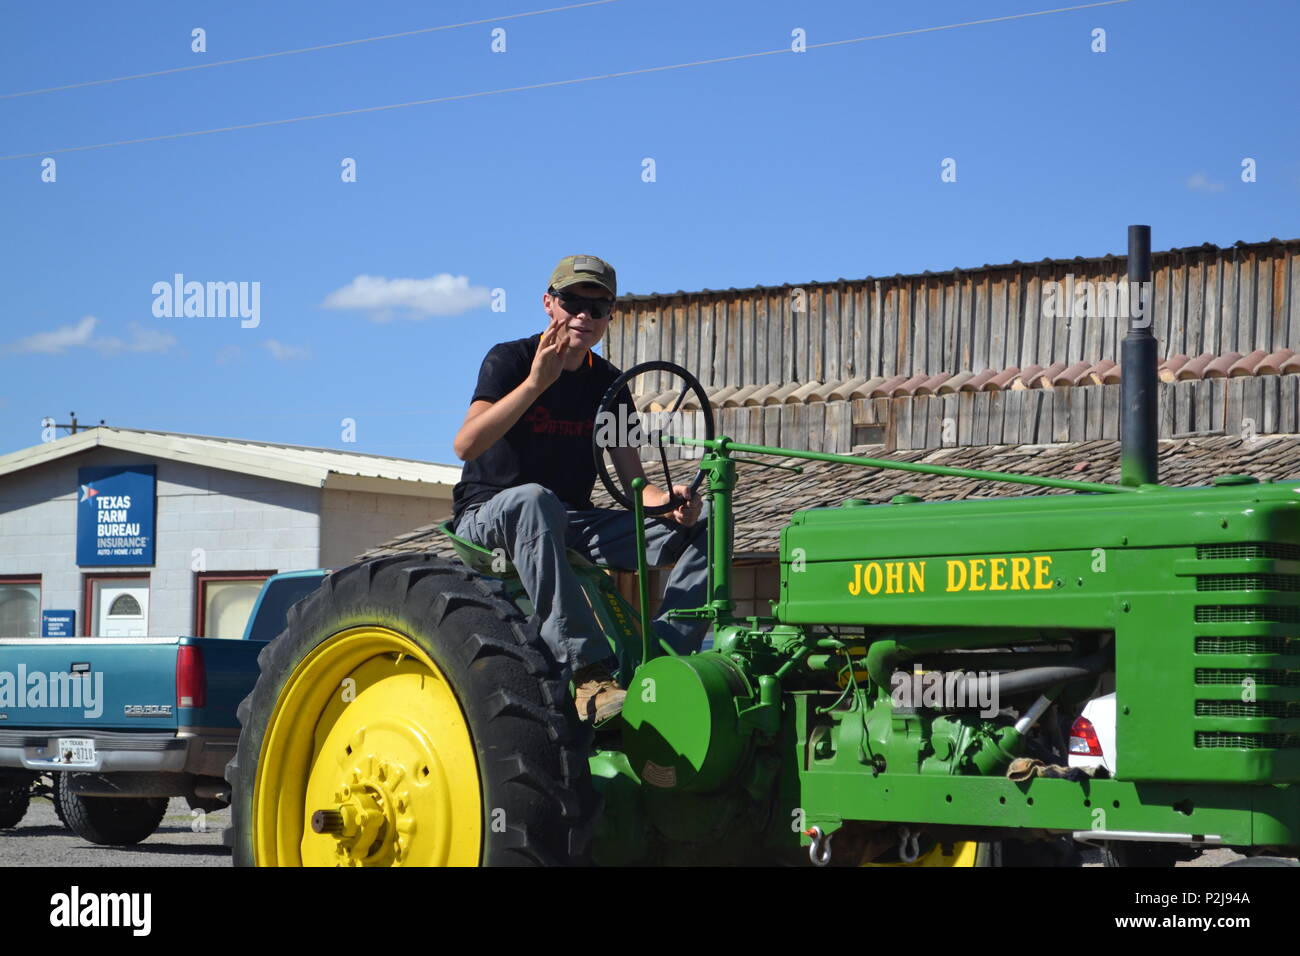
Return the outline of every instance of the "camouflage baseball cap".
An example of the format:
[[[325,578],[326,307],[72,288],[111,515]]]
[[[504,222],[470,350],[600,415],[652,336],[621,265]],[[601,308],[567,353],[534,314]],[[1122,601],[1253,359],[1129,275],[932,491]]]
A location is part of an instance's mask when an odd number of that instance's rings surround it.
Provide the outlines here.
[[[556,267],[551,276],[549,286],[557,291],[566,287],[583,283],[594,283],[607,289],[613,297],[617,297],[616,273],[613,267],[600,258],[588,255],[565,256]]]

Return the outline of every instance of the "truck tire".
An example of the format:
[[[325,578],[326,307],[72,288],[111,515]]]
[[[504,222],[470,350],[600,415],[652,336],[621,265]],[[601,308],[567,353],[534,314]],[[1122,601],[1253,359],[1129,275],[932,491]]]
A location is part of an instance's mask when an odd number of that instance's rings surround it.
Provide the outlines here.
[[[69,773],[58,773],[56,782],[57,806],[62,808],[62,818],[70,830],[89,842],[100,845],[125,846],[139,843],[154,833],[165,815],[168,802],[167,798],[127,798],[82,796],[71,791]]]
[[[502,583],[430,554],[381,558],[333,573],[311,597],[291,608],[285,631],[261,651],[259,682],[237,711],[243,729],[226,777],[232,788],[231,841],[235,865],[542,865],[586,862],[594,800],[588,763],[590,739],[579,723],[561,670],[522,611],[509,600]]]
[[[15,828],[24,817],[28,809],[30,800],[30,788],[25,787],[0,790],[0,829]]]
[[[62,774],[54,771],[51,775],[53,782],[50,796],[56,816],[60,822],[65,827],[69,827],[60,792],[59,781]]]
[[[1110,868],[1122,867],[1127,868],[1173,868],[1179,860],[1191,858],[1179,845],[1120,841],[1102,841],[1101,846],[1102,860],[1103,866]]]

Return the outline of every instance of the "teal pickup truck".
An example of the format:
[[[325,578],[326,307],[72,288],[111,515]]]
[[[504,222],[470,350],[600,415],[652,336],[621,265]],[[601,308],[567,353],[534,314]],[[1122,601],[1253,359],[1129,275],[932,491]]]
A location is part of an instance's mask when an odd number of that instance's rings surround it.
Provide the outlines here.
[[[17,826],[34,794],[51,796],[60,819],[80,837],[97,844],[130,846],[156,831],[171,796],[187,798],[192,809],[215,810],[228,805],[229,793],[223,775],[238,740],[237,707],[258,680],[258,652],[283,630],[290,607],[317,589],[328,570],[308,570],[275,574],[264,583],[241,640],[179,637],[0,638],[0,828]]]

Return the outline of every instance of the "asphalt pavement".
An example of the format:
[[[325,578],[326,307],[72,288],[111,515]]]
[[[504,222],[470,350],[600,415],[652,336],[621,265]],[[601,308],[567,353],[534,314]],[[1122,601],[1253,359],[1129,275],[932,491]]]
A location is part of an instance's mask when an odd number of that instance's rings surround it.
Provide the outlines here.
[[[143,843],[130,847],[110,847],[91,844],[74,834],[59,822],[48,798],[34,798],[26,816],[15,829],[0,830],[0,866],[110,867],[115,866],[146,867],[227,867],[231,865],[231,852],[222,845],[222,832],[230,823],[229,809],[200,815],[190,810],[184,799],[174,798],[169,803],[167,814],[157,831]],[[1197,859],[1179,866],[1217,866],[1241,857],[1230,850],[1208,850]],[[1100,852],[1084,849],[1084,867],[1101,867]]]
[[[121,866],[138,867],[198,866],[227,867],[231,866],[231,851],[222,845],[222,830],[230,825],[229,809],[200,815],[190,810],[183,798],[170,799],[167,812],[157,831],[142,843],[129,847],[100,846],[86,841],[62,826],[48,798],[34,798],[25,817],[16,828],[0,830],[0,866],[105,867]]]

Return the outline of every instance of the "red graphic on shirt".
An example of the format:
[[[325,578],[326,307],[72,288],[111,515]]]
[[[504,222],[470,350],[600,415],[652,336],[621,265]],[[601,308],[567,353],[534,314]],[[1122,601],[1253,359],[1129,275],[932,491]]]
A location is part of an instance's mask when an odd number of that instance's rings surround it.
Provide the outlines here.
[[[520,419],[530,424],[533,434],[543,434],[585,437],[591,435],[594,425],[593,420],[570,420],[554,418],[545,406],[535,405]]]

